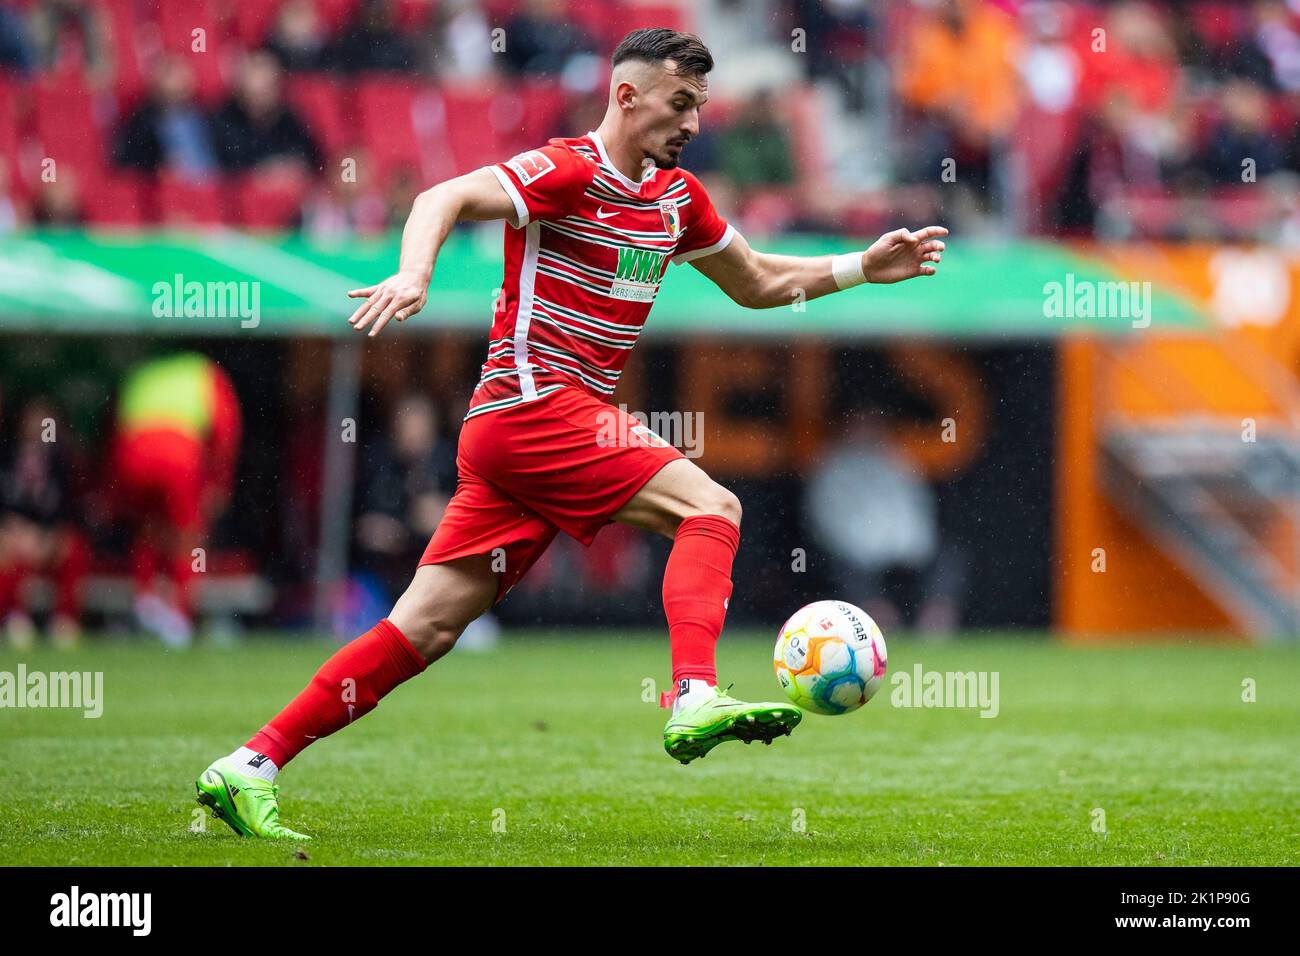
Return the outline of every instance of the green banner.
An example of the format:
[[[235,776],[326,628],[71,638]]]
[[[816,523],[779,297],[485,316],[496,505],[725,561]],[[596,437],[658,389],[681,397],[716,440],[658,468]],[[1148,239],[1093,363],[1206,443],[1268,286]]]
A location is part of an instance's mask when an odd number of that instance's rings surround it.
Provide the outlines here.
[[[397,267],[400,236],[325,246],[300,237],[267,237],[227,231],[190,233],[25,232],[0,237],[0,331],[228,335],[345,335],[352,307],[345,291],[383,279]],[[1201,308],[1175,290],[1121,280],[1108,267],[1071,247],[1045,242],[967,243],[951,238],[939,275],[889,286],[865,286],[820,299],[767,310],[741,309],[689,265],[669,267],[645,334],[812,335],[851,338],[902,336],[1043,338],[1081,329],[1120,334],[1138,328],[1196,328],[1210,325]],[[402,334],[421,334],[443,327],[487,330],[502,277],[501,225],[459,231],[450,238],[439,259],[425,311],[400,327]],[[806,256],[847,251],[852,242],[842,237],[788,236],[752,243],[764,251]]]

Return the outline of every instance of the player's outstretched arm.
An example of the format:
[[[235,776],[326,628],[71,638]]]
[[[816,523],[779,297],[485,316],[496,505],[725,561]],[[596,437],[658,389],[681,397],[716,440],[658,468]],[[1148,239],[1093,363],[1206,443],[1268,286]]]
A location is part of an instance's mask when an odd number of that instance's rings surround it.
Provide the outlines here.
[[[934,275],[945,247],[941,237],[948,236],[948,230],[940,226],[930,226],[917,231],[899,229],[884,235],[864,252],[834,256],[802,257],[762,253],[755,250],[738,233],[722,251],[691,261],[693,265],[740,305],[750,308],[769,308],[788,305],[800,298],[812,299],[866,282],[892,283],[920,276]]]
[[[348,320],[357,332],[370,328],[369,335],[374,337],[392,319],[403,321],[423,309],[438,252],[456,222],[502,219],[514,214],[513,202],[490,169],[485,167],[434,186],[417,196],[403,232],[399,272],[375,285],[349,291],[348,297],[365,299]]]

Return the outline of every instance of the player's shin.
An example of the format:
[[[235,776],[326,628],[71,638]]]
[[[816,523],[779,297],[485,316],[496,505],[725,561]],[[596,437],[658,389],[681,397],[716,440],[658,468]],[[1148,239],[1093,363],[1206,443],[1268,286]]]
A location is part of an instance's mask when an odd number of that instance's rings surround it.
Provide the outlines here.
[[[739,542],[739,529],[732,521],[717,515],[690,516],[679,525],[665,571],[662,596],[669,627],[674,690],[670,698],[677,701],[716,684],[715,647],[724,623],[728,602],[732,591],[731,570]]]
[[[269,779],[292,758],[312,743],[341,729],[375,708],[380,700],[400,684],[422,672],[426,666],[424,659],[395,625],[385,619],[338,651],[324,663],[307,687],[232,757],[247,768],[244,773]]]

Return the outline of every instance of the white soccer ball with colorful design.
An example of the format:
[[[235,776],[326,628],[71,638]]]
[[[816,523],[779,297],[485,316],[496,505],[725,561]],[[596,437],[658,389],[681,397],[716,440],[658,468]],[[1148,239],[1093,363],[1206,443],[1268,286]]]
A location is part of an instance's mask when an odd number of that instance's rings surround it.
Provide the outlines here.
[[[880,629],[865,611],[845,602],[825,599],[800,608],[781,628],[774,651],[774,667],[778,681],[789,698],[800,707],[818,714],[833,715],[848,713],[862,706],[875,694],[883,682],[887,666],[886,644]]]

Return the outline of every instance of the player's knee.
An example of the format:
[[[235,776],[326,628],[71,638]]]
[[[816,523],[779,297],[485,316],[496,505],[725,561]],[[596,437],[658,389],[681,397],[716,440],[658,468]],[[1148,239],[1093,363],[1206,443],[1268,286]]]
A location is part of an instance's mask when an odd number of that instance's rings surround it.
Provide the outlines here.
[[[450,651],[469,622],[462,622],[433,603],[414,608],[395,609],[390,618],[425,661],[431,663]]]
[[[706,514],[717,515],[727,519],[739,527],[741,522],[742,508],[739,498],[731,491],[716,483],[711,483],[698,505],[700,514]]]
[[[388,617],[427,662],[431,663],[451,650],[459,637],[475,615],[471,615],[443,599],[441,595],[431,594],[411,595],[409,591],[399,600]]]

